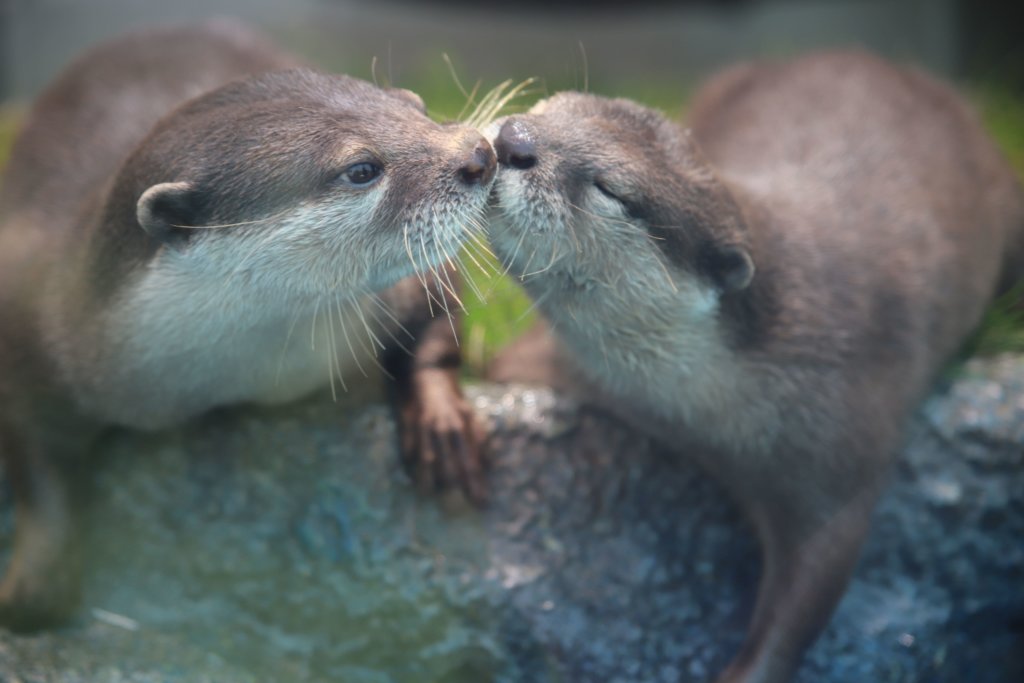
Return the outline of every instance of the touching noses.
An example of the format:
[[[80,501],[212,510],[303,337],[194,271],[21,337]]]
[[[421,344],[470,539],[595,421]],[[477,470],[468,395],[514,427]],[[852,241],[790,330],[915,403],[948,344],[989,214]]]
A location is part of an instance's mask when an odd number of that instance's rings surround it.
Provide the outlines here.
[[[497,165],[494,150],[485,138],[480,138],[471,151],[468,158],[458,170],[458,175],[461,181],[467,185],[488,185],[494,177]]]
[[[503,124],[495,141],[495,147],[499,164],[522,170],[532,168],[537,162],[536,151],[533,136],[523,123],[512,118]]]

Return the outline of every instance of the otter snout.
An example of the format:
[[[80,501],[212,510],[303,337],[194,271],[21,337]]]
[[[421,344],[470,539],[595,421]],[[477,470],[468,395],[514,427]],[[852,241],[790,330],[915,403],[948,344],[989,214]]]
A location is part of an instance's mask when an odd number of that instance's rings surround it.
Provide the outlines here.
[[[485,138],[481,137],[476,143],[469,154],[457,171],[459,179],[467,185],[489,185],[493,179],[496,172],[497,164],[495,153],[491,145]]]
[[[524,123],[516,119],[510,119],[503,124],[495,141],[498,162],[503,165],[522,170],[532,168],[537,162],[535,142],[533,136]]]

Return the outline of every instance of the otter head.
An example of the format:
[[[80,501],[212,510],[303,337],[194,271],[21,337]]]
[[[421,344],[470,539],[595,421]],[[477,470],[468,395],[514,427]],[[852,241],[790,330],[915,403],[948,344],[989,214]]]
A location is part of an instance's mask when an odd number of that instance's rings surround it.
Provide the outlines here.
[[[495,191],[499,216],[489,232],[494,248],[509,267],[552,318],[561,319],[567,307],[574,316],[588,308],[608,321],[617,314],[656,315],[658,310],[708,312],[715,308],[720,296],[746,289],[755,272],[739,210],[711,171],[687,133],[657,113],[631,102],[577,93],[562,93],[536,104],[527,115],[509,117],[491,126],[500,169]]]
[[[408,91],[380,88],[357,79],[300,69],[266,74],[232,83],[191,101],[162,120],[127,161],[114,187],[113,222],[129,225],[147,240],[150,256],[174,271],[200,272],[237,282],[263,283],[275,291],[301,295],[380,290],[417,271],[437,265],[455,253],[469,230],[480,223],[496,168],[494,151],[480,133],[465,126],[437,124],[426,116],[422,100]]]

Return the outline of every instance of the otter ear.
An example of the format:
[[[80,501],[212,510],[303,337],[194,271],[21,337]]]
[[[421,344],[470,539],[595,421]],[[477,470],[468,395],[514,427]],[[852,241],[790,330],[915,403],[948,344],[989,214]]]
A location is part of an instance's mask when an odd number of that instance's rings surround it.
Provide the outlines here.
[[[736,245],[723,245],[716,248],[710,256],[708,265],[711,277],[723,292],[736,292],[744,289],[750,284],[755,272],[755,267],[748,251],[743,247]]]
[[[186,239],[186,232],[182,226],[195,226],[198,213],[197,192],[189,182],[170,182],[153,185],[144,192],[137,202],[137,220],[141,227],[152,237],[164,244],[178,245]]]
[[[416,93],[410,90],[401,88],[391,88],[389,92],[405,100],[422,113],[426,114],[426,107],[422,98]]]

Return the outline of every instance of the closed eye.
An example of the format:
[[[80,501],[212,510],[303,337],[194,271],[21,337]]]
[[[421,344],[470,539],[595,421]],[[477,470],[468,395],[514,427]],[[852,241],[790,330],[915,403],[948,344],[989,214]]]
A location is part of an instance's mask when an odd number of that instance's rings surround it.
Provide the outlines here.
[[[594,185],[601,193],[610,199],[620,203],[624,203],[622,199],[609,189],[607,185],[601,180],[595,180]]]
[[[633,218],[643,220],[647,213],[643,200],[635,198],[628,198],[611,190],[606,182],[600,179],[595,179],[593,183],[596,189],[606,197],[616,202],[627,215]]]

